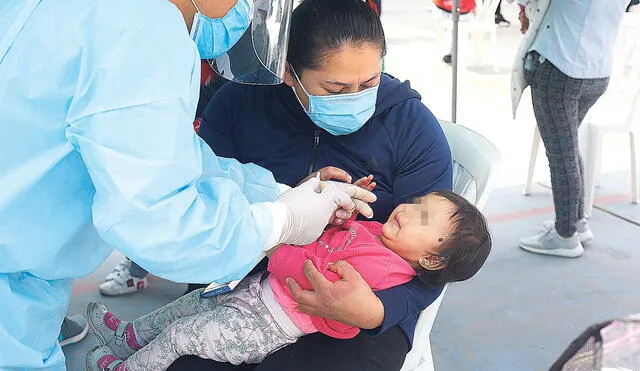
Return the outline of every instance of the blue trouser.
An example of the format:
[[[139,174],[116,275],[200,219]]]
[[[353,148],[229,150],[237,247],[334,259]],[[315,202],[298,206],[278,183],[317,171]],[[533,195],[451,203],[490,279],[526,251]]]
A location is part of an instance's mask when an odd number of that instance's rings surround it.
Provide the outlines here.
[[[58,341],[61,324],[64,318],[71,293],[72,279],[52,280],[48,281],[23,272],[8,274],[0,273],[0,371],[6,371],[29,370],[33,369],[44,370],[65,370],[65,359]]]

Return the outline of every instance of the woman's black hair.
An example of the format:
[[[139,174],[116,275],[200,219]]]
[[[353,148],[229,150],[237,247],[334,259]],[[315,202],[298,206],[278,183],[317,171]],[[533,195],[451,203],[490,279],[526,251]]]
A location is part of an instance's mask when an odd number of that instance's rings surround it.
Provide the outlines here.
[[[367,44],[372,44],[379,47],[382,58],[386,53],[386,45],[383,28],[380,20],[376,13],[363,0],[303,0],[293,12],[291,22],[287,59],[291,66],[298,74],[302,74],[305,69],[319,69],[328,53],[341,47],[345,44],[360,46]]]
[[[450,236],[444,240],[440,254],[446,258],[446,264],[444,268],[437,270],[418,269],[418,276],[422,282],[428,285],[442,285],[447,283],[467,280],[474,276],[484,264],[491,250],[492,242],[486,219],[480,211],[466,199],[450,191],[436,191],[432,194],[445,198],[456,206],[450,217],[454,230]]]

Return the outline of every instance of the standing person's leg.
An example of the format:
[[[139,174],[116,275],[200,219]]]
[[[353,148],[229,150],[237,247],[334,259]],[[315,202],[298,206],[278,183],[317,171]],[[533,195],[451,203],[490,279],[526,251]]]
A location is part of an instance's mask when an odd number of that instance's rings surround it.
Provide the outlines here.
[[[593,234],[591,230],[588,222],[584,214],[584,199],[585,195],[584,180],[584,162],[580,151],[578,155],[580,186],[580,193],[578,211],[578,220],[576,227],[581,243],[585,243],[589,241],[593,238]],[[605,86],[607,84],[609,79],[601,79],[600,83],[592,84],[592,87],[597,87],[597,89],[586,90],[584,95],[580,98],[578,112],[578,119],[581,126],[584,119],[589,110],[595,103],[601,95],[600,92],[603,91],[601,84],[606,80]],[[551,228],[556,224],[552,219],[544,222],[544,228]]]
[[[502,26],[509,26],[511,22],[504,18],[503,14],[501,12],[501,0],[500,0],[496,8],[494,15],[495,24]]]
[[[556,219],[555,227],[533,237],[521,239],[520,246],[524,249],[531,252],[568,257],[576,257],[582,255],[583,249],[576,233],[576,223],[579,219],[580,198],[582,197],[582,183],[580,164],[580,154],[578,145],[579,109],[580,99],[585,88],[583,80],[568,77],[549,62],[547,61],[538,65],[532,79],[532,96],[534,111],[549,162]]]
[[[532,90],[532,98],[534,102],[534,110],[549,162],[556,218],[556,229],[561,237],[570,238],[576,231],[575,225],[579,216],[579,206],[582,193],[578,130],[580,123],[578,114],[582,82],[577,79],[573,79],[565,75],[549,62],[545,62],[540,65],[535,77],[536,86]]]
[[[72,280],[44,280],[24,272],[7,274],[0,272],[0,331],[0,370],[10,370],[41,369],[60,370],[65,368],[65,359],[61,348],[58,342],[58,338],[71,293]]]
[[[65,317],[61,326],[60,333],[58,339],[61,347],[77,343],[84,339],[88,333],[89,327],[88,322],[84,316],[79,314],[68,317]]]

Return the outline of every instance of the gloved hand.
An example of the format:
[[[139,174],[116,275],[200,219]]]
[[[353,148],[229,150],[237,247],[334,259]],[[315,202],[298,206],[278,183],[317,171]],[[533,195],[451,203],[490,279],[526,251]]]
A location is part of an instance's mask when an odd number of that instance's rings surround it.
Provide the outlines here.
[[[368,204],[376,200],[375,194],[353,185],[333,182],[323,182],[316,178],[312,178],[302,184],[283,193],[275,202],[285,206],[287,213],[285,222],[278,242],[287,244],[300,245],[311,243],[318,238],[337,209],[341,208],[351,212],[358,211],[366,216],[372,216],[372,211]]]

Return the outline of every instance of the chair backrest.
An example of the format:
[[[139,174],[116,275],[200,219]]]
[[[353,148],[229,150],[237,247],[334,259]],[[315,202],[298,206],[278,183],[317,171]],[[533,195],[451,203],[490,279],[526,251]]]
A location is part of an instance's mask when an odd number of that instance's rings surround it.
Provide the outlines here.
[[[614,125],[626,127],[638,125],[637,117],[640,92],[640,49],[640,14],[633,14],[639,24],[623,25],[617,40],[615,49],[612,72],[607,90],[603,95],[594,105],[587,115],[586,122],[595,123],[599,125]]]
[[[633,55],[640,46],[639,44],[640,34],[640,14],[632,13],[625,13],[623,16],[619,31],[614,46],[614,55],[612,77],[620,75],[626,64],[637,63],[637,59],[633,60]]]
[[[492,185],[496,178],[500,161],[500,154],[497,148],[487,139],[472,130],[460,125],[443,121],[439,121],[450,146],[454,163],[453,191],[469,200],[482,210],[488,199]]]
[[[482,210],[488,199],[498,172],[500,161],[500,154],[497,148],[489,141],[479,134],[463,126],[444,121],[439,121],[451,148],[454,164],[453,191],[469,200]],[[435,320],[438,309],[445,293],[444,290],[439,297],[420,314],[414,335],[413,349],[407,354],[401,371],[428,371],[434,369],[429,336]]]
[[[627,94],[630,94],[632,97],[629,111],[626,118],[626,122],[627,126],[636,126],[640,125],[640,117],[638,117],[638,105],[640,105],[640,26],[640,14],[633,14],[637,17],[633,20],[639,21],[635,26],[635,37],[630,47],[628,65],[629,69],[629,73],[627,77]]]

